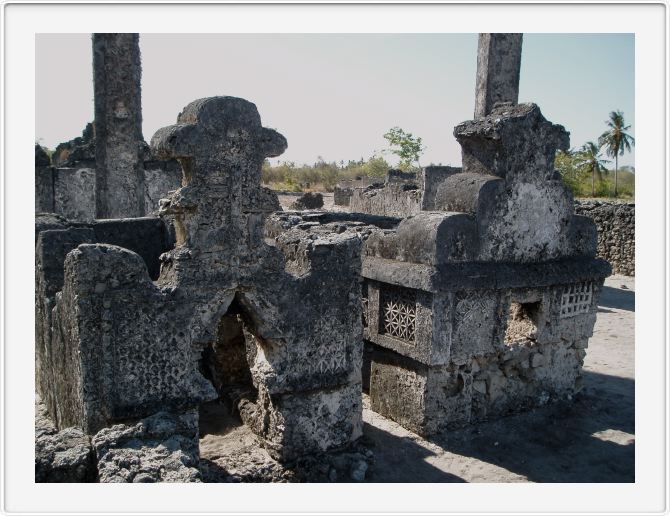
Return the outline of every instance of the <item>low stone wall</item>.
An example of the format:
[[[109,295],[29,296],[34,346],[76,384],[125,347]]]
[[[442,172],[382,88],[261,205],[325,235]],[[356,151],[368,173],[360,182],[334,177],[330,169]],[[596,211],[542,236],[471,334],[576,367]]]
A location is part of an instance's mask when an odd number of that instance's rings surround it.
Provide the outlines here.
[[[611,264],[614,273],[631,276],[635,276],[635,203],[621,203],[594,201],[575,201],[575,212],[580,215],[589,216],[597,225],[598,237],[597,256],[606,260]]]
[[[353,190],[349,205],[349,211],[354,212],[393,217],[406,217],[415,213],[421,210],[421,191],[418,186],[407,183],[391,183],[384,186],[372,186],[362,190],[358,188]]]
[[[95,167],[85,167],[80,165],[72,167],[35,166],[35,213],[56,213],[68,219],[83,221],[95,219],[96,215],[96,201],[95,197],[96,187]],[[155,212],[158,208],[160,198],[165,197],[169,191],[175,190],[181,186],[182,171],[178,161],[146,161],[144,165],[145,205],[145,214],[149,215]]]

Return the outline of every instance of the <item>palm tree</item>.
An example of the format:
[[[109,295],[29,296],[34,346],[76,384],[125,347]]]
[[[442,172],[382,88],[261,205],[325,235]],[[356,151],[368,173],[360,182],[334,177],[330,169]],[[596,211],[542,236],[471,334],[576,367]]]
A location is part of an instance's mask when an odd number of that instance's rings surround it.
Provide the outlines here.
[[[614,196],[617,197],[618,191],[618,156],[623,155],[625,151],[630,152],[635,143],[635,139],[625,131],[630,130],[630,125],[625,125],[623,114],[621,111],[612,111],[609,116],[609,120],[606,123],[609,129],[602,134],[599,139],[599,144],[605,147],[608,155],[615,158],[615,183]]]
[[[600,157],[601,148],[593,142],[589,141],[583,145],[576,155],[577,160],[575,164],[578,169],[590,173],[592,177],[592,196],[595,197],[595,176],[598,175],[599,181],[602,181],[602,174],[608,172],[604,164],[609,162],[609,160],[605,160]]]

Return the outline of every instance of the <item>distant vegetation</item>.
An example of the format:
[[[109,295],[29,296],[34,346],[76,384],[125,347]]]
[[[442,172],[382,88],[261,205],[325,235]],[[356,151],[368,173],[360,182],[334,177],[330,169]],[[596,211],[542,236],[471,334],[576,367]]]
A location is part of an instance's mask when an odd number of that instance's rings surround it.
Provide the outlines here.
[[[366,160],[350,161],[346,163],[326,162],[321,158],[312,165],[302,165],[298,166],[293,162],[282,162],[275,166],[271,166],[267,160],[263,165],[262,172],[262,181],[274,189],[299,192],[304,191],[333,191],[334,187],[341,181],[354,179],[362,177],[375,177],[384,178],[387,172],[391,167],[383,157],[374,156]]]
[[[636,140],[627,133],[631,126],[625,124],[622,111],[612,111],[606,123],[607,129],[598,139],[597,143],[590,141],[578,148],[556,154],[555,167],[575,197],[616,197],[633,198],[635,191],[635,168],[627,166],[618,167],[618,157],[630,151]],[[273,166],[266,159],[262,168],[262,182],[275,190],[294,191],[332,191],[339,182],[364,177],[378,177],[383,180],[391,166],[381,154],[393,154],[399,158],[398,168],[404,171],[420,171],[419,159],[425,148],[420,137],[416,137],[398,127],[393,127],[383,135],[390,145],[388,149],[367,159],[332,162],[326,162],[320,156],[316,163],[309,165],[285,161]],[[608,167],[612,161],[604,158],[603,154],[614,159],[614,170]],[[54,151],[43,147],[50,156]]]
[[[631,150],[635,143],[634,138],[627,133],[631,126],[625,124],[623,113],[619,111],[612,111],[606,123],[607,129],[598,139],[597,144],[592,141],[587,142],[578,150],[572,150],[557,153],[555,163],[556,170],[560,173],[566,185],[570,187],[575,197],[622,197],[629,198],[634,197],[635,190],[634,181],[634,167],[618,167],[618,157]],[[614,159],[614,175],[607,165],[612,161],[603,158],[602,153]]]
[[[300,191],[332,191],[340,181],[366,177],[375,177],[384,178],[391,166],[382,155],[376,154],[366,160],[362,158],[358,161],[349,160],[345,165],[344,161],[327,163],[321,157],[315,164],[298,166],[293,162],[282,162],[278,165],[272,166],[266,161],[263,166],[262,173],[263,182],[277,190]],[[425,148],[420,137],[415,137],[412,133],[406,132],[399,127],[393,127],[383,135],[390,147],[381,154],[395,154],[399,160],[397,168],[404,171],[418,171],[420,167],[419,159]]]

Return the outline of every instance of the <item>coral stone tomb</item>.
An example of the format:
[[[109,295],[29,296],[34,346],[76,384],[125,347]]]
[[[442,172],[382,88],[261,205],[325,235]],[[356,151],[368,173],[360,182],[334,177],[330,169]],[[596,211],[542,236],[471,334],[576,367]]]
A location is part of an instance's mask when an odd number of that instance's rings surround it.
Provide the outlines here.
[[[239,98],[217,97],[193,101],[179,116],[177,124],[157,131],[151,142],[155,154],[179,159],[184,170],[184,185],[163,202],[160,212],[174,220],[176,247],[160,256],[160,276],[152,282],[142,257],[128,249],[94,241],[93,230],[81,227],[41,231],[38,240],[38,285],[53,247],[69,248],[62,271],[62,291],[53,297],[52,322],[42,326],[42,340],[38,349],[38,387],[58,427],[77,426],[92,434],[117,422],[146,417],[161,410],[184,412],[221,395],[235,395],[242,419],[255,431],[272,456],[285,461],[299,455],[345,446],[361,435],[361,412],[360,239],[352,232],[317,234],[302,230],[289,231],[270,244],[263,239],[263,224],[266,213],[275,209],[276,196],[259,185],[262,159],[283,153],[287,141],[277,132],[262,127],[255,105]],[[203,364],[202,354],[211,358]]]
[[[435,212],[420,211],[402,220],[394,231],[376,231],[365,242],[363,264],[363,317],[370,358],[369,387],[372,409],[423,435],[547,401],[551,397],[569,396],[579,390],[585,348],[595,323],[597,300],[610,266],[595,257],[596,233],[592,220],[573,214],[573,199],[553,168],[555,150],[569,146],[566,130],[545,120],[537,106],[505,104],[494,109],[488,116],[458,125],[453,132],[463,148],[463,167],[445,175],[435,194]]]

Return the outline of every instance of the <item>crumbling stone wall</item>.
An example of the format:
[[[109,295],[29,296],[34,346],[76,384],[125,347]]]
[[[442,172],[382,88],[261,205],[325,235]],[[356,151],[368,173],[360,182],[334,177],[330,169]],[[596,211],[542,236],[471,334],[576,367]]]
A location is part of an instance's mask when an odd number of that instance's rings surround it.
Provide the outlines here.
[[[46,406],[59,427],[74,425],[92,434],[118,422],[136,421],[163,410],[179,415],[221,395],[200,372],[201,351],[221,342],[220,322],[226,321],[233,307],[242,321],[250,383],[234,397],[242,420],[257,434],[274,459],[287,461],[304,454],[342,448],[357,439],[362,433],[361,380],[362,345],[359,284],[361,239],[357,233],[332,227],[292,229],[268,241],[264,235],[264,218],[278,206],[276,196],[260,186],[262,161],[283,152],[287,141],[278,132],[262,127],[255,106],[241,98],[218,97],[194,101],[181,112],[176,125],[160,129],[152,140],[152,149],[159,159],[178,158],[184,171],[183,185],[161,205],[161,214],[174,220],[176,246],[161,256],[161,275],[153,282],[138,248],[131,250],[108,242],[121,232],[109,228],[100,240],[97,227],[59,227],[63,221],[48,219],[37,237],[39,295],[44,306],[38,309],[37,334],[43,339],[38,354],[41,393],[51,397]]]
[[[72,374],[79,369],[72,361],[77,358],[62,352],[63,319],[59,324],[54,324],[54,309],[61,298],[65,279],[65,257],[81,244],[92,244],[99,242],[121,245],[133,251],[142,263],[142,268],[154,278],[158,277],[159,267],[159,256],[174,245],[167,227],[161,219],[151,218],[98,221],[85,223],[69,221],[60,217],[48,215],[36,217],[36,256],[35,260],[36,302],[36,378],[37,388],[52,420],[60,429],[73,425],[82,426],[68,414],[74,410],[71,405],[72,395],[71,388]]]
[[[405,217],[422,210],[429,211],[444,209],[438,197],[438,192],[444,182],[450,177],[461,172],[461,168],[448,166],[429,166],[422,169],[419,177],[413,173],[407,173],[397,170],[390,170],[384,181],[376,179],[370,179],[356,182],[346,181],[341,182],[335,190],[335,198],[334,205],[349,206],[351,212],[397,217]]]
[[[60,145],[52,158],[53,165],[46,153],[36,145],[35,170],[35,213],[54,213],[71,220],[90,221],[96,218],[96,188],[95,147],[94,142],[88,142],[81,138],[77,138],[69,143]],[[143,176],[144,194],[144,212],[148,215],[157,213],[160,199],[181,185],[182,172],[179,163],[174,160],[159,160],[152,156],[147,146],[144,152],[145,159],[141,172]]]
[[[374,184],[383,184],[383,180],[379,178],[361,177],[356,179],[342,181],[335,186],[334,191],[334,204],[340,206],[349,206],[350,201],[354,188],[365,188]]]
[[[595,201],[584,201],[575,202],[575,212],[593,220],[597,228],[598,233],[597,256],[609,262],[615,273],[631,276],[635,276],[635,203],[622,203]]]
[[[373,185],[363,189],[357,188],[353,189],[349,203],[349,208],[352,212],[356,212],[395,217],[403,217],[421,210],[421,191],[417,183],[413,181],[398,181],[379,185]]]

